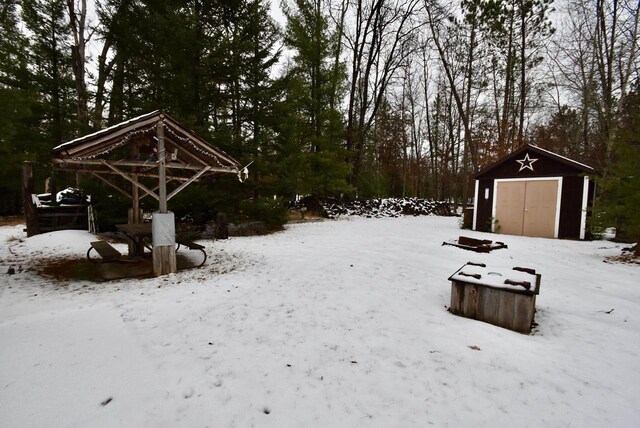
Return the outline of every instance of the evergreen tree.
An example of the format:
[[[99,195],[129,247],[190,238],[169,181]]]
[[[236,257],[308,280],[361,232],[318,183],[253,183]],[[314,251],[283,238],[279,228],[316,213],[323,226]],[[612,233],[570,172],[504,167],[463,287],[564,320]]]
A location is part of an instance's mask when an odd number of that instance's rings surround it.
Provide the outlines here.
[[[613,163],[609,173],[602,181],[601,200],[599,206],[599,218],[616,226],[618,238],[625,241],[634,241],[640,244],[640,186],[640,88],[637,87],[635,91],[628,96],[622,108],[622,115],[619,121],[619,131],[615,142]],[[640,255],[640,245],[636,245],[636,255]]]
[[[365,196],[379,197],[388,196],[400,197],[404,196],[406,180],[406,172],[407,148],[404,144],[407,140],[405,123],[401,113],[392,106],[388,100],[384,100],[376,116],[376,121],[372,132],[370,149],[372,152],[367,154],[364,165],[369,165],[372,171],[364,169],[362,176],[370,177],[366,180],[367,187],[360,186],[358,190],[360,195]]]
[[[13,214],[19,212],[21,199],[20,184],[20,169],[23,160],[35,160],[29,154],[32,145],[37,141],[37,137],[31,128],[31,111],[36,100],[36,96],[29,83],[29,76],[26,51],[27,41],[19,29],[19,18],[17,8],[17,2],[13,1],[4,4],[0,9],[0,214]]]
[[[555,31],[552,26],[549,17],[553,0],[491,0],[480,2],[480,23],[482,30],[486,36],[493,54],[491,60],[492,70],[495,75],[494,82],[494,99],[501,98],[494,114],[497,119],[497,128],[498,138],[497,147],[500,157],[525,143],[524,138],[527,106],[533,105],[535,78],[535,67],[541,63],[543,58],[540,52],[544,45],[544,41]]]
[[[109,105],[110,123],[155,109],[163,109],[208,140],[245,164],[252,162],[251,179],[239,188],[233,180],[224,180],[211,187],[199,186],[178,196],[176,203],[194,206],[204,200],[225,200],[238,209],[240,200],[248,196],[273,195],[274,147],[274,105],[282,96],[271,78],[272,67],[277,63],[279,52],[276,48],[280,37],[277,26],[269,15],[269,5],[262,0],[183,0],[176,2],[153,0],[134,2],[127,0],[109,0],[100,10],[101,20],[104,24],[103,37],[113,43],[112,88]]]
[[[275,190],[272,185],[274,165],[274,128],[278,122],[278,118],[274,116],[274,106],[281,98],[279,87],[271,77],[271,72],[279,57],[280,50],[274,48],[280,39],[279,29],[269,14],[269,6],[261,0],[242,1],[235,13],[223,13],[228,29],[225,34],[223,46],[224,66],[222,75],[226,84],[226,110],[230,118],[226,122],[226,133],[220,123],[214,135],[222,147],[227,149],[244,163],[253,162],[251,169],[253,178],[243,186],[255,196],[262,195],[273,195]]]
[[[71,55],[68,24],[65,19],[65,5],[63,1],[23,0],[22,5],[22,18],[29,35],[28,51],[32,86],[38,94],[38,103],[31,112],[42,142],[35,147],[35,154],[42,165],[50,163],[50,149],[75,136],[78,125],[75,119],[74,84],[71,66]]]
[[[294,129],[287,129],[287,137],[291,139],[283,144],[290,148],[288,164],[295,165],[295,175],[297,183],[295,190],[297,194],[333,195],[352,191],[347,183],[349,168],[344,161],[346,154],[343,145],[344,126],[340,113],[336,110],[330,107],[335,88],[339,88],[345,79],[344,68],[337,73],[331,64],[338,42],[334,33],[329,31],[327,19],[322,13],[320,0],[295,0],[295,9],[284,8],[288,23],[284,42],[295,52],[293,62],[288,71],[289,91],[287,99],[291,109],[288,114]]]

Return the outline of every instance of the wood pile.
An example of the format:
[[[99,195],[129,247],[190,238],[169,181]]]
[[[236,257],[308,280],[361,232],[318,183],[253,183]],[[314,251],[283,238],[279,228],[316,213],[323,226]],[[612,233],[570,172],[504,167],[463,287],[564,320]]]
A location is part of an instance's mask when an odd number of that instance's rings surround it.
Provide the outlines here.
[[[343,216],[359,216],[369,218],[396,217],[404,215],[411,215],[415,216],[426,215],[455,216],[452,206],[449,202],[442,202],[416,198],[380,198],[363,200],[343,201],[339,201],[328,199],[321,200],[308,198],[291,205],[291,209],[298,210],[305,208],[310,210],[316,212],[326,218],[333,219]]]

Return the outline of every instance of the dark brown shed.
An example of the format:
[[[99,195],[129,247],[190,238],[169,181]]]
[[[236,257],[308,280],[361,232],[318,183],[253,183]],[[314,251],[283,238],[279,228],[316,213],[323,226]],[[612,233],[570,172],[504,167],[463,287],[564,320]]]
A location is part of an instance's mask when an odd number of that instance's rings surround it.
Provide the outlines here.
[[[591,167],[533,145],[526,145],[478,172],[475,177],[475,205],[473,223],[474,230],[516,235],[552,238],[584,239],[586,235],[586,222],[589,208],[593,199],[594,183],[591,178],[596,171]]]

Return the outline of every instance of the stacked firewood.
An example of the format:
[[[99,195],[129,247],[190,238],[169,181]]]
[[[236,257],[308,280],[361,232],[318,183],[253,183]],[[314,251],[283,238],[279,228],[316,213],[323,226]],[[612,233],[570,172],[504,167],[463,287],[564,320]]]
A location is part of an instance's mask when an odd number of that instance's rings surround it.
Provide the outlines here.
[[[291,205],[292,210],[301,209],[308,209],[314,211],[327,218],[333,219],[342,216],[358,216],[370,218],[393,217],[398,217],[404,215],[430,215],[451,216],[455,215],[452,204],[448,202],[442,202],[416,198],[377,198],[364,200],[358,199],[350,201],[339,201],[327,199],[323,200],[303,200]]]

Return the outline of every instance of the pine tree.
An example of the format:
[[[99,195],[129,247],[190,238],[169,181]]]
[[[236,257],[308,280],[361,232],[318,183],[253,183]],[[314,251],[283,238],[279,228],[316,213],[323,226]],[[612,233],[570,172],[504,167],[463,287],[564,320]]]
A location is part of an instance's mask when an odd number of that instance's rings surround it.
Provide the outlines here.
[[[48,164],[51,148],[74,136],[78,127],[75,117],[74,98],[74,84],[71,66],[71,54],[68,24],[65,20],[65,5],[63,1],[23,0],[22,5],[22,19],[30,35],[28,51],[31,68],[31,82],[39,97],[39,102],[33,112],[33,118],[37,123],[42,143],[36,148],[36,155],[41,163]]]
[[[624,241],[634,241],[640,244],[640,186],[640,87],[636,87],[636,90],[627,97],[622,108],[622,115],[619,121],[618,133],[614,147],[613,163],[608,175],[602,180],[601,199],[598,205],[600,213],[598,217],[603,221],[607,221],[616,226],[617,231],[616,237]],[[635,249],[636,255],[640,255],[640,245],[636,245]]]
[[[296,0],[295,9],[285,8],[285,14],[288,20],[285,38],[286,44],[295,51],[292,64],[288,71],[289,87],[288,101],[291,108],[289,120],[296,123],[295,129],[288,130],[288,137],[294,139],[285,143],[289,148],[296,147],[298,152],[290,153],[291,163],[296,166],[297,185],[295,190],[297,194],[332,195],[349,192],[353,189],[347,184],[349,169],[344,161],[346,154],[343,145],[344,126],[340,113],[330,107],[335,88],[340,87],[345,78],[344,71],[336,73],[331,63],[337,46],[336,35],[329,31],[327,19],[322,13],[320,0]]]
[[[38,139],[31,126],[31,111],[36,100],[36,95],[29,84],[26,49],[27,41],[19,28],[19,20],[17,2],[13,1],[5,4],[0,10],[0,169],[0,214],[16,214],[20,209],[20,173],[21,163],[26,160],[35,160],[29,154],[31,147]]]

